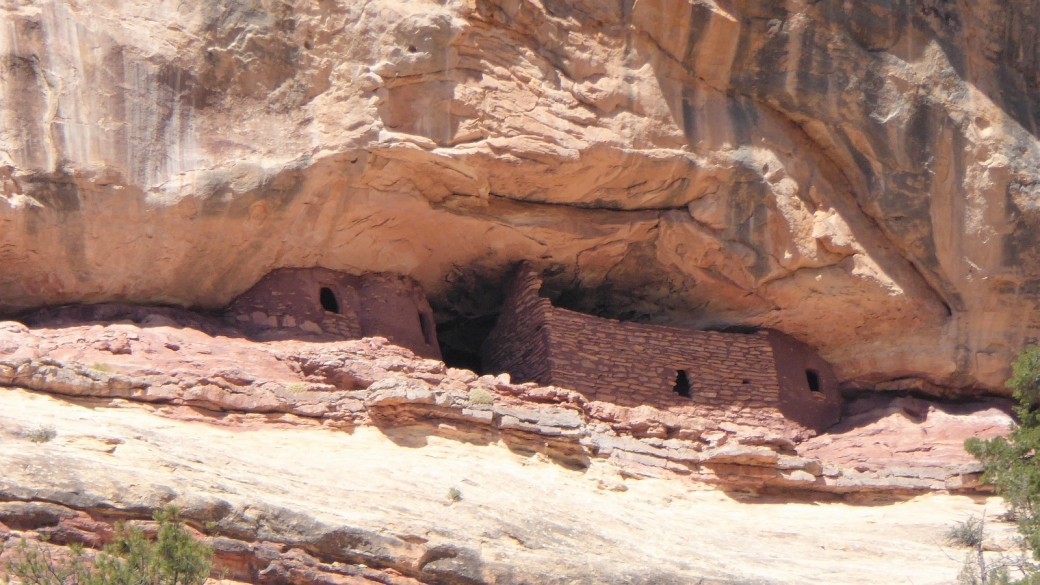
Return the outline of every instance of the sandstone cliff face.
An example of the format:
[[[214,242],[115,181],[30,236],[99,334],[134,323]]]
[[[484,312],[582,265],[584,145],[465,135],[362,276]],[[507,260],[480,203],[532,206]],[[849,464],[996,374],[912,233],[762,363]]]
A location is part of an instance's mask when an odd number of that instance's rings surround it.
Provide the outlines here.
[[[1040,324],[1040,258],[1035,253],[1040,215],[1040,145],[1037,141],[1040,5],[1034,0],[1006,2],[867,0],[840,2],[741,0],[371,0],[176,2],[7,0],[0,8],[0,309],[8,311],[49,304],[111,300],[221,307],[279,265],[406,273],[423,283],[443,321],[492,314],[499,282],[510,263],[527,258],[549,272],[548,286],[562,304],[584,311],[697,326],[773,326],[819,348],[850,387],[999,388],[1010,357]]]

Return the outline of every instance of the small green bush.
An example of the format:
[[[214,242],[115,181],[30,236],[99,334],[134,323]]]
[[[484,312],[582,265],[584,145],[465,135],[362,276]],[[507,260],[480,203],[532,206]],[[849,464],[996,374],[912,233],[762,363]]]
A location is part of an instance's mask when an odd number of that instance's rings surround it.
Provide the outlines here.
[[[998,495],[1002,496],[1018,521],[1018,529],[1036,559],[1040,559],[1040,457],[1033,457],[1040,449],[1040,346],[1031,346],[1022,352],[1013,364],[1013,376],[1005,383],[1019,404],[1014,409],[1018,422],[1007,436],[984,440],[975,437],[965,440],[965,449],[985,466],[982,481],[994,485]]]
[[[307,391],[308,389],[307,385],[298,382],[296,383],[291,383],[286,386],[286,390],[291,393],[295,394],[299,394]]]
[[[448,499],[453,503],[461,501],[463,498],[462,493],[459,489],[455,487],[451,487],[448,492]]]
[[[6,572],[15,577],[23,585],[202,585],[208,577],[212,568],[213,551],[211,547],[196,541],[177,519],[177,508],[169,507],[153,515],[160,527],[155,542],[149,541],[142,530],[118,522],[114,542],[92,558],[85,555],[82,545],[70,545],[68,554],[55,553],[38,545],[32,546],[23,539],[17,548],[16,560],[5,563]]]
[[[40,545],[30,546],[27,540],[22,539],[16,549],[16,556],[19,560],[6,562],[4,568],[7,574],[3,575],[0,583],[11,584],[10,576],[14,575],[22,585],[87,585],[92,575],[90,564],[84,556],[84,547],[77,543],[69,545],[69,554],[55,553],[53,549],[45,548]],[[0,554],[4,549],[0,544]]]
[[[98,362],[91,365],[90,369],[100,372],[104,372],[105,373],[110,372],[113,370],[112,366],[106,363]]]
[[[493,395],[487,391],[481,388],[474,388],[469,393],[469,404],[475,406],[490,406],[494,404],[495,400]]]
[[[972,535],[973,527],[969,525],[955,527],[958,542],[974,542],[973,549],[957,582],[967,585],[1040,585],[1040,565],[1032,559],[1040,559],[1040,457],[1035,456],[1040,450],[1040,344],[1025,349],[1013,363],[1013,375],[1006,383],[1019,405],[1013,408],[1018,420],[1007,436],[984,440],[974,437],[965,440],[965,449],[982,463],[984,468],[983,482],[993,484],[1010,509],[1004,518],[1016,520],[1024,554],[1018,559],[1002,555],[996,564],[987,561],[982,545],[984,519],[978,519],[977,536]],[[1012,571],[1023,578],[1012,580]]]
[[[24,435],[31,441],[38,444],[46,443],[54,439],[58,435],[54,427],[48,426],[41,426],[29,432]]]
[[[947,543],[953,546],[960,546],[973,548],[981,544],[983,537],[982,531],[983,527],[979,518],[973,515],[963,522],[958,522],[948,530],[945,536]]]

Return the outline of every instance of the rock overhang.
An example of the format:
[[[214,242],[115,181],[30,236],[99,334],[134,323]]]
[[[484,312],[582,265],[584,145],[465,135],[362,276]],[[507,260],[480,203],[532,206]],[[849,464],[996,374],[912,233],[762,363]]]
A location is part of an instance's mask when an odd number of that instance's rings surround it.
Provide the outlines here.
[[[220,308],[273,268],[320,265],[354,272],[387,271],[412,276],[426,288],[442,322],[458,314],[488,317],[495,309],[467,308],[457,286],[460,273],[497,273],[522,258],[554,270],[548,287],[572,294],[573,308],[612,317],[645,318],[703,327],[742,325],[777,328],[820,348],[845,381],[867,389],[903,378],[925,388],[999,391],[1011,357],[1031,335],[1037,265],[1032,256],[1036,164],[1035,111],[1025,100],[1031,61],[1007,63],[1030,50],[984,53],[965,34],[963,9],[934,13],[896,4],[874,13],[819,4],[799,13],[756,0],[691,10],[685,1],[639,3],[630,13],[577,2],[524,12],[498,2],[419,4],[384,1],[362,6],[344,3],[328,21],[304,9],[271,15],[243,1],[224,17],[190,5],[164,15],[184,27],[165,30],[129,7],[64,4],[4,9],[13,26],[0,41],[6,67],[0,169],[0,305],[5,311],[74,302],[122,301]],[[995,46],[1027,47],[1029,18],[999,13],[974,29]],[[44,50],[72,28],[97,52],[71,50],[81,65]],[[879,34],[872,27],[893,17],[907,26]],[[49,95],[47,79],[63,79],[62,90]],[[1030,15],[1037,7],[1023,1],[1018,14]],[[973,63],[971,80],[961,75],[965,61]]]

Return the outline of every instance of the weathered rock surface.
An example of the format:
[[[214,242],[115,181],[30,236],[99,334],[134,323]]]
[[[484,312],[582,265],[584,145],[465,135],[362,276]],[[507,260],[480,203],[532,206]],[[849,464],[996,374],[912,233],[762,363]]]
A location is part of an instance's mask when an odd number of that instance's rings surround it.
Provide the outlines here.
[[[1006,431],[1011,417],[997,410],[959,416],[921,428],[916,435],[891,424],[888,418],[865,422],[863,417],[878,416],[877,408],[843,425],[840,431],[799,446],[806,430],[793,424],[791,433],[774,430],[777,426],[751,425],[689,417],[647,406],[632,408],[586,400],[581,394],[560,388],[510,384],[507,376],[481,376],[418,357],[379,338],[329,343],[286,340],[255,343],[200,315],[193,318],[218,335],[180,325],[169,316],[147,315],[140,322],[98,323],[52,328],[29,328],[17,322],[0,322],[0,384],[65,396],[126,400],[158,406],[158,412],[172,417],[204,420],[218,415],[242,425],[261,421],[300,424],[309,421],[350,431],[364,425],[385,429],[418,426],[430,433],[487,444],[500,441],[519,451],[541,453],[566,466],[586,469],[593,458],[610,460],[631,477],[678,477],[732,489],[874,493],[975,489],[979,470],[959,447],[967,436],[993,436]],[[936,457],[902,459],[879,453],[861,437],[896,441],[907,450],[934,449]],[[937,423],[942,432],[927,435]]]
[[[766,0],[231,0],[220,2],[9,0],[0,4],[0,314],[68,303],[112,301],[217,309],[278,266],[310,266],[411,275],[429,292],[448,346],[478,343],[498,307],[501,279],[516,260],[534,261],[558,306],[614,317],[701,327],[776,327],[821,350],[848,389],[930,393],[1001,392],[1010,357],[1040,332],[1040,33],[1040,1]],[[68,325],[0,323],[0,542],[45,533],[56,544],[105,542],[116,520],[144,521],[160,505],[177,502],[236,579],[277,583],[426,583],[949,582],[960,562],[936,545],[944,528],[982,507],[977,467],[959,448],[964,437],[1001,434],[1010,420],[998,403],[942,405],[901,398],[852,407],[843,424],[816,438],[585,400],[567,389],[521,385],[420,359],[379,339],[323,344],[289,340],[257,344],[205,315],[192,322],[172,307],[126,322]],[[702,486],[788,498],[738,503]],[[38,445],[29,440],[43,426],[58,437]]]
[[[1000,401],[952,406],[878,396],[851,404],[845,422],[816,438],[670,413],[647,406],[631,408],[589,400],[567,389],[510,383],[507,376],[481,376],[417,356],[378,337],[346,342],[250,341],[218,318],[180,310],[107,306],[41,314],[32,326],[0,321],[0,542],[47,536],[50,547],[79,542],[95,547],[110,540],[115,521],[147,522],[152,511],[173,502],[216,551],[218,564],[234,580],[265,583],[585,583],[790,582],[851,583],[887,582],[887,572],[862,572],[883,557],[917,582],[948,582],[958,563],[938,546],[944,528],[981,509],[988,490],[977,484],[979,469],[959,447],[966,437],[1002,434],[1011,422]],[[133,316],[121,321],[75,322],[76,315]],[[1012,527],[999,524],[994,536],[1005,542]],[[461,491],[462,501],[452,502],[449,489]]]
[[[941,546],[943,531],[985,507],[991,515],[1001,510],[998,500],[936,494],[881,505],[859,506],[836,502],[733,498],[717,491],[701,491],[674,480],[627,478],[624,465],[595,458],[587,469],[568,469],[537,454],[509,450],[509,442],[484,445],[444,438],[428,427],[356,428],[352,433],[311,424],[279,425],[260,415],[236,421],[199,414],[194,421],[155,416],[153,408],[120,400],[65,400],[15,389],[0,389],[0,541],[14,547],[21,535],[45,534],[56,544],[105,542],[115,520],[147,520],[152,509],[172,502],[217,551],[217,562],[233,580],[264,583],[447,584],[500,583],[891,583],[909,579],[916,583],[950,583],[956,576],[964,551]],[[38,445],[27,438],[42,425],[55,429],[55,439]],[[1014,526],[990,522],[993,537],[1006,541]],[[452,503],[449,489],[459,490],[462,500]]]
[[[1009,401],[995,400],[954,404],[937,404],[913,398],[888,399],[876,396],[851,403],[844,420],[824,434],[799,444],[797,450],[800,456],[819,460],[823,467],[823,475],[835,490],[862,491],[874,485],[884,492],[900,486],[937,489],[984,488],[978,485],[979,463],[962,448],[968,437],[990,438],[1008,434],[1011,424]]]
[[[498,283],[510,263],[526,258],[549,270],[549,286],[564,306],[603,314],[700,326],[754,325],[778,328],[820,349],[849,387],[930,391],[1000,389],[1010,357],[1038,330],[1040,267],[1036,251],[1040,175],[1038,2],[857,0],[851,2],[667,0],[228,1],[217,4],[193,2],[26,0],[0,8],[0,311],[71,302],[120,300],[220,307],[276,266],[312,266],[407,274],[423,282],[444,322],[494,313]]]

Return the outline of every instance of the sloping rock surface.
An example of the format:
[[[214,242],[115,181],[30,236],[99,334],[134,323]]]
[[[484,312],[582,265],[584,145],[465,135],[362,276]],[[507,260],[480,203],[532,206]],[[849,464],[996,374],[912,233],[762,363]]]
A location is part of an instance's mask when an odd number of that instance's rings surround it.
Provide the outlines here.
[[[443,366],[376,338],[330,343],[295,340],[251,342],[217,319],[180,310],[100,307],[89,312],[138,315],[138,321],[35,324],[0,321],[0,542],[7,541],[10,560],[20,539],[47,537],[46,547],[80,542],[94,548],[110,540],[115,521],[134,521],[148,529],[150,513],[172,502],[217,553],[218,568],[235,580],[266,583],[459,583],[795,583],[875,583],[908,576],[921,583],[947,583],[960,563],[940,546],[943,529],[982,509],[987,490],[977,484],[979,468],[958,448],[967,436],[992,436],[1006,431],[1011,420],[996,402],[949,407],[913,399],[871,398],[852,404],[848,419],[831,432],[811,439],[662,411],[592,402],[567,389],[523,384]],[[1006,544],[1012,526],[996,524],[995,537]]]
[[[349,433],[312,424],[279,424],[260,416],[243,420],[208,415],[193,421],[156,416],[152,408],[121,401],[65,400],[8,388],[0,391],[0,541],[14,547],[22,535],[46,534],[52,544],[105,542],[115,520],[147,521],[152,510],[171,502],[216,550],[218,566],[228,570],[227,578],[256,583],[453,583],[836,583],[950,583],[956,576],[964,551],[942,547],[943,531],[985,508],[992,514],[1000,510],[1000,502],[936,494],[880,505],[858,506],[845,503],[733,498],[720,492],[697,490],[673,480],[626,478],[623,465],[595,459],[587,469],[571,469],[503,443],[488,445],[442,438],[428,429],[398,429],[393,432],[363,426]],[[38,445],[26,438],[41,425],[55,429],[55,439]],[[990,522],[994,536],[1006,540],[1014,526]],[[451,488],[458,491],[462,500],[452,502]]]
[[[872,396],[848,404],[846,417],[826,433],[799,444],[797,450],[800,456],[821,460],[825,477],[840,471],[840,476],[834,477],[834,486],[849,485],[862,489],[871,484],[886,490],[901,485],[920,487],[931,485],[933,489],[960,489],[977,480],[978,462],[963,449],[964,440],[970,437],[989,438],[1006,435],[1011,428],[1010,401],[994,400],[947,404],[938,404],[919,399]]]

